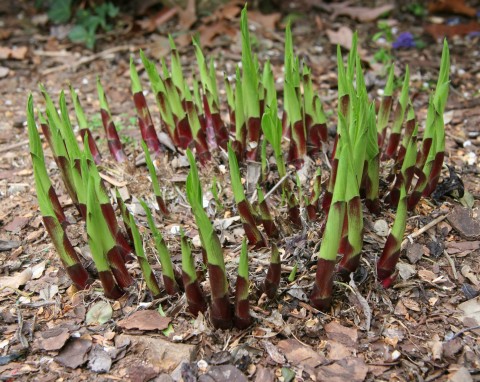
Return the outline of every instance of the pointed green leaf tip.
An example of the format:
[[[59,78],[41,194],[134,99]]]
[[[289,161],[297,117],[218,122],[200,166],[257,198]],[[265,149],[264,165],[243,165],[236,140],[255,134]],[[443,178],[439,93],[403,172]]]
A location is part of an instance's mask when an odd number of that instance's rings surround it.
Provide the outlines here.
[[[192,207],[198,207],[202,208],[202,202],[203,198],[202,191],[195,159],[190,149],[187,149],[186,153],[190,164],[190,170],[188,175],[186,184],[187,198],[189,202]]]
[[[230,175],[235,201],[237,204],[245,200],[245,196],[242,183],[241,184],[241,179],[239,167],[237,159],[234,151],[231,146],[230,141],[228,144],[228,157],[229,161]]]
[[[161,197],[162,195],[156,171],[147,146],[145,142],[142,139],[141,143],[143,150],[145,154],[145,159],[150,176],[152,181],[152,185],[154,190],[154,194]]]
[[[181,237],[181,241],[182,263],[182,271],[189,275],[190,283],[193,283],[197,278],[193,256],[192,257],[190,244],[182,227],[180,231]]]
[[[135,66],[134,59],[132,56],[130,59],[130,73],[132,89],[132,93],[135,94],[142,91],[142,89],[138,73]]]
[[[246,238],[243,238],[240,258],[238,271],[238,275],[242,277],[246,280],[248,280],[249,276],[248,271],[248,254]]]

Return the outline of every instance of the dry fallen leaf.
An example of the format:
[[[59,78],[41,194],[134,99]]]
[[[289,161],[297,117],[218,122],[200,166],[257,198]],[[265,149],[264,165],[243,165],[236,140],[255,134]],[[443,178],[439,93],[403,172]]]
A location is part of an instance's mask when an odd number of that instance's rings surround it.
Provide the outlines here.
[[[118,322],[119,326],[124,329],[154,330],[163,330],[167,328],[171,320],[169,317],[161,316],[159,312],[152,310],[142,310],[134,313],[128,317]]]
[[[408,298],[403,298],[402,301],[405,307],[408,309],[419,312],[421,310],[420,306],[418,302],[412,299]]]
[[[434,1],[430,1],[428,5],[428,11],[431,13],[451,13],[468,16],[469,17],[475,17],[476,13],[477,13],[476,9],[467,5],[464,0],[438,0]]]
[[[61,349],[69,338],[69,330],[65,327],[57,327],[41,332],[41,338],[39,341],[39,347],[46,351],[55,351]]]
[[[260,12],[253,11],[249,11],[248,15],[250,20],[257,23],[261,25],[266,29],[275,30],[276,26],[276,24],[280,21],[281,17],[281,14],[277,12],[275,13],[268,14],[264,14]]]
[[[347,346],[355,346],[358,340],[358,336],[357,329],[345,327],[336,322],[332,321],[324,326],[328,339],[334,340]]]
[[[33,273],[31,268],[26,268],[26,269],[12,276],[5,276],[0,278],[0,288],[6,288],[17,289],[21,286],[25,285],[32,277]]]
[[[331,4],[330,6],[333,11],[332,18],[334,19],[340,16],[347,16],[353,19],[357,20],[361,22],[370,22],[375,20],[394,9],[395,6],[392,4],[386,4],[375,8],[359,7],[351,7],[349,2],[343,2],[345,3]]]
[[[186,5],[185,8],[178,7],[179,23],[182,29],[187,30],[195,23],[197,19],[196,12],[196,4],[195,0],[188,0]]]
[[[285,358],[283,354],[280,353],[277,347],[270,342],[265,340],[262,343],[264,347],[271,359],[275,362],[279,364],[283,364],[285,362]]]

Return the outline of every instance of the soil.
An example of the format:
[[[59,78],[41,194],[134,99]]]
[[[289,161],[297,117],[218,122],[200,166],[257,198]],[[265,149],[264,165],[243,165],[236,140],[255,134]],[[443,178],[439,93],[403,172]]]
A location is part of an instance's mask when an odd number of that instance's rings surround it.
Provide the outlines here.
[[[25,109],[28,93],[33,94],[36,107],[44,110],[38,84],[42,83],[55,99],[71,83],[79,95],[104,158],[100,168],[108,183],[132,198],[127,202],[141,225],[147,254],[157,275],[162,274],[138,199],[145,198],[153,205],[154,199],[141,151],[130,89],[129,59],[141,49],[153,60],[168,54],[167,32],[175,34],[186,78],[197,71],[194,52],[177,17],[150,27],[156,17],[120,15],[121,26],[98,37],[95,53],[64,39],[66,26],[53,26],[36,10],[24,2],[6,2],[0,8],[0,282],[0,376],[2,380],[119,380],[144,381],[193,380],[322,381],[480,381],[480,231],[479,226],[480,170],[478,158],[480,147],[480,43],[478,32],[448,37],[451,55],[451,88],[446,110],[446,164],[436,198],[422,199],[414,212],[409,215],[397,280],[390,289],[383,289],[375,279],[375,266],[396,212],[385,207],[380,217],[365,213],[364,249],[360,268],[349,283],[336,282],[332,308],[322,313],[311,307],[308,300],[314,278],[323,221],[305,222],[302,230],[289,228],[284,207],[273,209],[284,230],[279,244],[282,260],[282,280],[275,300],[268,300],[261,290],[270,257],[269,249],[250,249],[250,308],[255,323],[246,330],[214,330],[208,317],[189,315],[183,295],[153,300],[145,287],[138,263],[128,265],[136,283],[120,301],[105,300],[98,282],[86,292],[74,290],[43,227],[37,203],[28,144]],[[261,63],[270,58],[276,78],[282,76],[285,16],[292,16],[295,52],[312,68],[314,82],[327,112],[329,131],[334,133],[336,125],[336,42],[332,33],[342,28],[357,30],[370,98],[378,99],[385,82],[385,64],[372,61],[375,54],[391,43],[372,40],[379,29],[376,19],[368,22],[360,17],[362,10],[332,14],[331,4],[304,1],[289,6],[277,1],[269,16],[277,20],[276,29],[269,28],[272,19],[251,10],[253,47]],[[394,37],[409,31],[425,43],[421,48],[388,49],[400,77],[408,64],[411,75],[411,95],[420,127],[425,121],[429,92],[436,82],[442,47],[441,38],[435,38],[435,25],[450,26],[474,23],[473,19],[451,12],[417,17],[402,7],[394,7],[385,20],[393,29]],[[219,154],[202,173],[207,209],[221,237],[230,285],[234,287],[243,231],[232,199],[226,156]],[[184,195],[188,163],[182,155],[169,152],[156,160],[164,196],[172,215],[165,219],[157,211],[155,219],[171,251],[174,264],[181,264],[179,226],[193,239],[195,256],[201,261],[197,229]],[[207,42],[206,54],[216,59],[219,81],[225,72],[231,76],[241,57],[239,13],[223,8],[222,12],[196,20],[191,29],[200,31]],[[100,76],[130,160],[128,165],[118,165],[110,159],[100,119],[95,77]],[[87,263],[91,262],[84,227],[64,188],[51,153],[45,144],[46,161],[52,181],[71,224],[66,231],[74,247]],[[217,177],[223,209],[217,207],[210,188],[213,176]],[[160,308],[168,318],[131,315],[145,310],[155,312]],[[160,126],[152,93],[146,92],[156,127]],[[299,267],[294,282],[286,280],[295,264]],[[203,279],[202,286],[208,296],[209,283]],[[142,83],[147,90],[147,76],[141,72]],[[272,186],[279,180],[274,176],[269,180]],[[327,170],[324,159],[316,161]],[[304,192],[309,192],[309,183],[304,183]],[[466,190],[462,199],[457,193]]]

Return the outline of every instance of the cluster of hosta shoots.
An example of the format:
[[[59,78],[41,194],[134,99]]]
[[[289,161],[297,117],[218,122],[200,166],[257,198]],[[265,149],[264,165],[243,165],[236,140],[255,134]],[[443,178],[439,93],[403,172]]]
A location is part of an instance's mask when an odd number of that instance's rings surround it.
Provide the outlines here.
[[[150,232],[162,271],[163,288],[169,296],[185,292],[188,309],[193,315],[208,312],[216,328],[247,327],[253,322],[249,312],[249,250],[271,247],[271,259],[259,289],[271,299],[276,298],[281,282],[281,248],[284,238],[296,229],[324,228],[311,298],[314,307],[326,310],[331,304],[335,276],[346,279],[359,267],[363,244],[364,206],[373,214],[379,214],[383,204],[396,209],[395,221],[377,265],[377,278],[386,288],[393,282],[408,213],[423,196],[428,196],[437,186],[444,157],[445,136],[443,116],[449,87],[449,48],[444,44],[438,82],[434,93],[430,98],[423,140],[418,139],[418,127],[409,95],[409,72],[407,67],[398,101],[395,97],[393,66],[389,71],[379,110],[368,97],[355,37],[345,66],[339,47],[337,51],[338,71],[338,118],[336,140],[328,141],[327,122],[319,95],[314,91],[311,70],[294,55],[292,33],[287,25],[285,44],[285,77],[282,101],[278,100],[272,68],[268,61],[262,66],[252,52],[246,10],[241,16],[242,61],[230,78],[225,74],[226,103],[224,107],[219,95],[215,65],[206,59],[197,41],[193,41],[198,67],[197,76],[188,82],[184,77],[179,54],[171,38],[171,62],[161,61],[161,70],[141,52],[140,56],[157,104],[160,126],[155,126],[135,60],[130,63],[133,102],[142,139],[141,143],[155,199],[162,217],[176,218],[174,209],[168,207],[158,177],[155,159],[172,151],[187,155],[190,169],[186,183],[186,194],[198,231],[211,294],[210,299],[203,292],[189,240],[182,228],[179,237],[182,256],[181,272],[172,261],[167,244],[156,224],[155,217],[147,203],[141,201],[147,220],[147,227],[141,227],[117,191],[116,200],[123,224],[119,224],[109,192],[98,167],[107,156],[99,150],[74,88],[70,89],[82,146],[78,143],[68,112],[66,97],[62,91],[59,101],[59,112],[44,88],[45,114],[38,113],[38,122],[50,147],[71,200],[85,223],[91,255],[107,297],[119,298],[134,281],[126,266],[129,261],[138,260],[147,287],[155,298],[162,294],[162,288],[144,250],[145,232]],[[233,203],[224,203],[240,216],[246,238],[242,243],[234,300],[231,294],[222,245],[204,206],[200,169],[222,160],[221,151],[227,154]],[[87,272],[68,239],[65,229],[67,220],[48,175],[34,113],[33,102],[30,96],[27,109],[31,151],[39,204],[46,228],[72,281],[80,289],[88,287],[96,277]],[[129,161],[128,147],[123,147],[109,108],[105,91],[98,79],[97,86],[103,125],[111,158],[118,162]],[[244,191],[242,174],[247,161],[261,161],[261,180],[256,188],[256,200]],[[379,186],[381,174],[388,171],[390,186],[385,194]],[[212,184],[216,201],[220,201],[216,179]],[[314,164],[314,171],[304,171],[306,161]],[[330,172],[323,161],[330,154]],[[228,120],[221,119],[221,111],[228,111]],[[280,225],[279,217],[284,210],[287,216]],[[272,209],[272,198],[278,208]],[[274,187],[268,179],[276,180]]]

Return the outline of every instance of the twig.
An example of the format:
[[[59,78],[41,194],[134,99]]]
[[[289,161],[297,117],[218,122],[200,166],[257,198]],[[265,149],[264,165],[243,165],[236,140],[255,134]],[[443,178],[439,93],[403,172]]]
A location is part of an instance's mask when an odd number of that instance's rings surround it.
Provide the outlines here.
[[[401,246],[402,251],[406,246],[408,242],[413,242],[413,239],[419,236],[442,221],[448,216],[446,214],[440,216],[433,220],[429,223],[424,226],[417,231],[409,235],[402,241]]]
[[[0,148],[0,153],[2,153],[7,152],[12,150],[23,146],[29,143],[29,140],[23,140],[23,141],[7,146]]]
[[[64,64],[54,67],[46,69],[41,72],[42,75],[47,75],[59,71],[63,71],[69,69],[74,69],[82,65],[105,57],[111,54],[123,51],[130,50],[134,48],[132,45],[128,44],[129,45],[122,45],[110,48],[98,53],[85,57],[83,57],[77,61],[72,63]]]
[[[453,259],[451,258],[446,250],[443,250],[444,254],[448,261],[452,269],[453,274],[455,279],[458,280],[458,276]]]
[[[454,335],[450,340],[452,340],[456,338],[466,332],[474,330],[480,329],[480,325],[476,325],[476,326],[469,327],[461,330]]]
[[[281,185],[290,175],[290,173],[288,173],[278,181],[270,191],[266,194],[264,198],[265,200]]]

